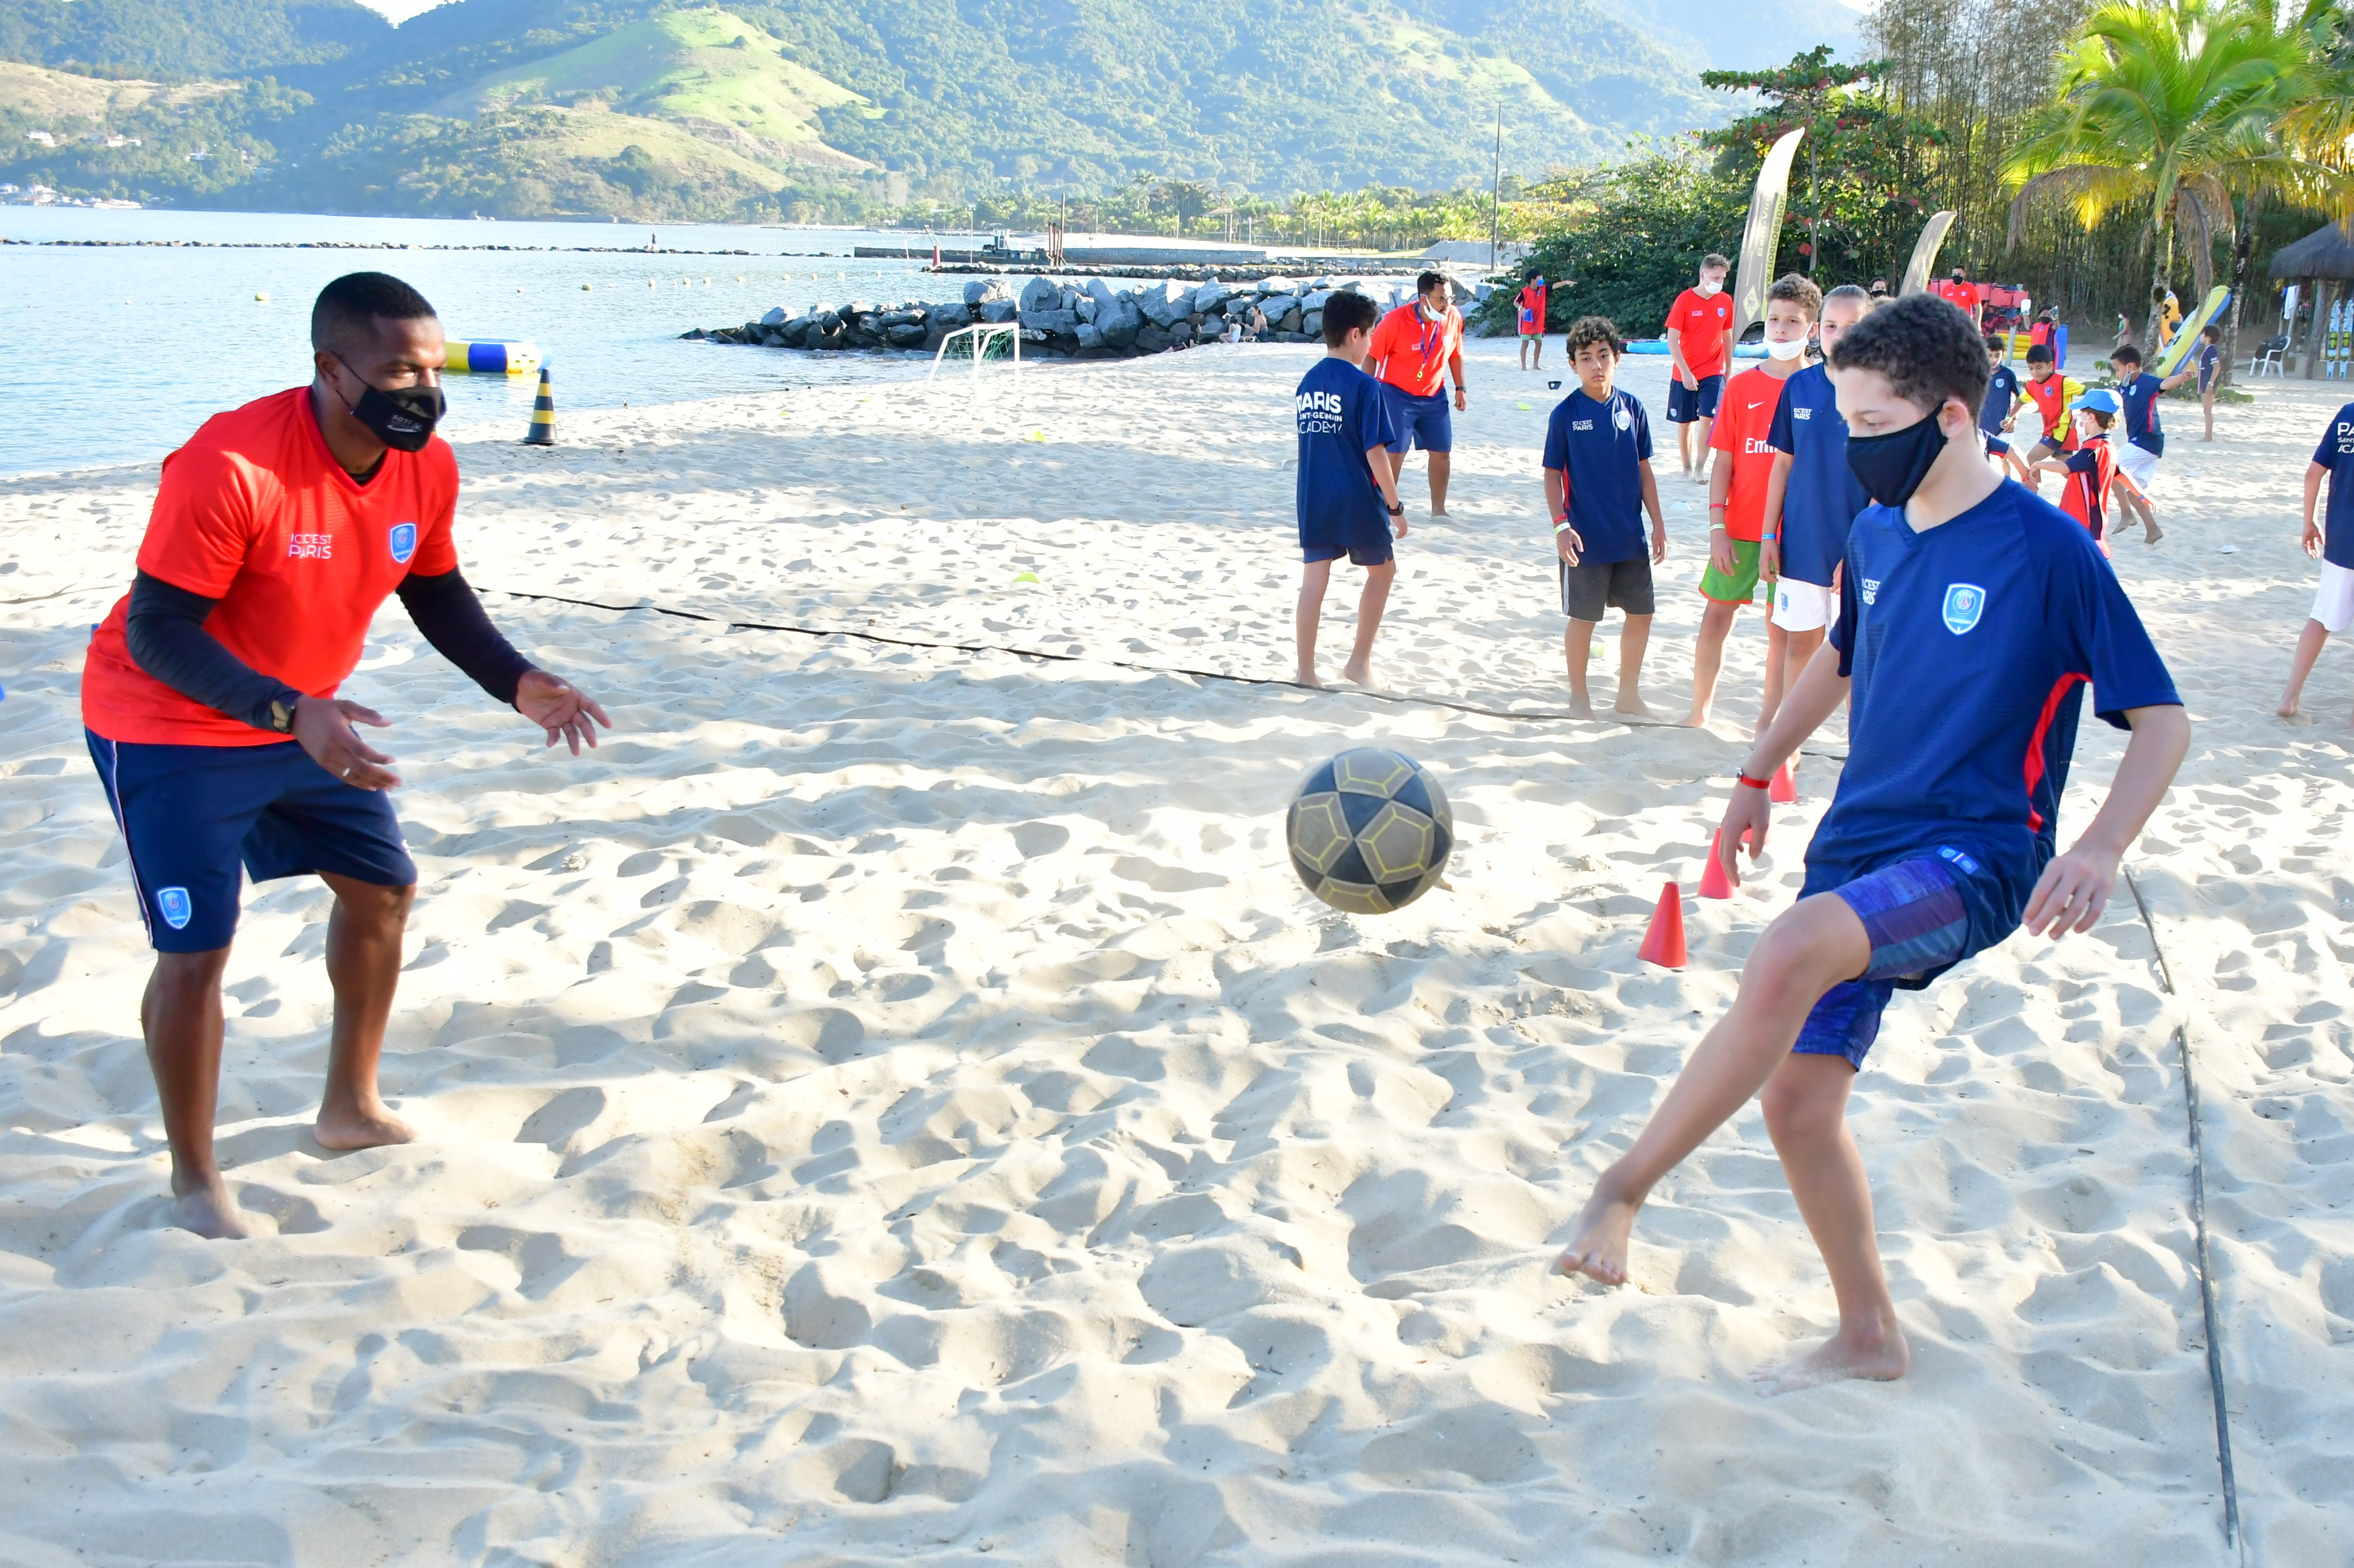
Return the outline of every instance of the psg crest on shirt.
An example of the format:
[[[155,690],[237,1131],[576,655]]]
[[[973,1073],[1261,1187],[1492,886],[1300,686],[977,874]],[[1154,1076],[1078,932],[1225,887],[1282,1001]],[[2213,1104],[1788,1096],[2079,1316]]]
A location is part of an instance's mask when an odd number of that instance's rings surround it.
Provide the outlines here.
[[[155,895],[159,911],[165,923],[175,930],[185,929],[192,916],[192,903],[186,888],[180,886],[160,888]]]
[[[388,542],[391,556],[398,564],[407,564],[414,554],[417,544],[417,526],[414,523],[405,522],[395,524],[389,531]]]
[[[1956,582],[1947,588],[1943,603],[1943,621],[1948,630],[1957,636],[1967,633],[1978,624],[1984,608],[1985,590],[1978,585]]]

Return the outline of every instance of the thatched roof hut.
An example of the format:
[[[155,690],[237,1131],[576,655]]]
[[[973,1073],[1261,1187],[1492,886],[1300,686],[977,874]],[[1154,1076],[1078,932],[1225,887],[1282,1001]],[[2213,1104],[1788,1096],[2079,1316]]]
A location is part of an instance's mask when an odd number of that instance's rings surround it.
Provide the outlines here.
[[[2269,275],[2273,280],[2285,281],[2324,279],[2354,281],[2354,236],[2344,224],[2331,224],[2283,248],[2274,256]]]

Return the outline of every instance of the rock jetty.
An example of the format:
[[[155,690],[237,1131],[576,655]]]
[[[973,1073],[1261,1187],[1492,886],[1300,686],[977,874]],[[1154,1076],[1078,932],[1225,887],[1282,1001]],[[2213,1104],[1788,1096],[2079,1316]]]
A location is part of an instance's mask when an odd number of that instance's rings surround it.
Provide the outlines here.
[[[1320,339],[1323,307],[1336,291],[1356,291],[1394,305],[1411,297],[1411,283],[1384,284],[1378,295],[1361,280],[1262,278],[1251,282],[1161,281],[1119,291],[1100,277],[1078,284],[1035,277],[1017,291],[1005,278],[992,277],[966,281],[961,302],[880,303],[857,299],[842,305],[821,303],[796,313],[780,305],[742,326],[687,330],[684,339],[817,351],[865,350],[936,351],[950,332],[977,323],[1009,323],[1019,330],[1024,355],[1125,358],[1219,340],[1239,325],[1265,341],[1303,343]],[[1469,304],[1491,291],[1490,284],[1468,288],[1453,284],[1458,304]],[[1263,326],[1252,326],[1254,310]]]

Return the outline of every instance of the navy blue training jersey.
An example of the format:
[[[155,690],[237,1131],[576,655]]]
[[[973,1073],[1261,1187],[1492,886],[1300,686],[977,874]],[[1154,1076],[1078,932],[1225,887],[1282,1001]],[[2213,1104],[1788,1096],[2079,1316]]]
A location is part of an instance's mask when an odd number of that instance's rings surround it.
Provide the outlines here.
[[[1580,387],[1567,395],[1551,414],[1543,455],[1543,467],[1564,472],[1568,499],[1568,520],[1581,539],[1580,564],[1599,565],[1642,558],[1649,554],[1644,533],[1639,465],[1653,455],[1647,414],[1640,401],[1623,390],[1614,390],[1607,403],[1597,403]]]
[[[2009,365],[1995,367],[1991,375],[1987,394],[1982,403],[1978,422],[1981,431],[1990,435],[1999,435],[2005,419],[2009,417],[2020,392],[2020,377]]]
[[[2163,454],[2164,440],[2158,403],[2163,386],[2159,378],[2144,371],[2117,388],[2124,406],[2124,429],[2126,440],[2154,454]]]
[[[1365,454],[1372,448],[1387,444],[1394,435],[1379,382],[1336,355],[1318,360],[1299,383],[1295,403],[1299,445],[1297,498],[1299,540],[1302,549],[1364,547],[1386,542],[1390,536],[1388,514]]]
[[[2086,681],[2094,687],[2097,715],[2122,727],[2126,709],[2180,703],[2169,675],[2113,571],[2083,525],[2009,479],[1985,502],[1943,524],[1916,534],[1899,509],[1872,504],[1855,521],[1846,556],[1846,588],[1830,638],[1852,683],[1849,758],[1835,797],[1808,849],[1808,862],[1863,871],[1956,845],[1982,861],[2008,924],[2014,925],[2053,847],[2055,826]]]
[[[2312,461],[2330,470],[2325,519],[2324,559],[2339,567],[2354,570],[2354,402],[2349,402],[2336,413],[2317,448]]]
[[[1816,364],[1796,373],[1787,380],[1769,429],[1768,443],[1793,459],[1787,481],[1780,534],[1781,575],[1796,581],[1828,588],[1846,549],[1850,525],[1870,499],[1846,462],[1847,428],[1837,408],[1834,390],[1826,367]]]

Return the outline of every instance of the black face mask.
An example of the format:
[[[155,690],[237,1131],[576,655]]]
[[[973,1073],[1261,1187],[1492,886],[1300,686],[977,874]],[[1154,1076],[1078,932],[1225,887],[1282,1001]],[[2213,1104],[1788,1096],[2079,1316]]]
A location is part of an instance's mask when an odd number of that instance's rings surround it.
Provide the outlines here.
[[[440,387],[413,387],[387,391],[362,381],[366,389],[356,404],[345,404],[351,415],[387,447],[404,452],[420,451],[429,441],[447,406]]]
[[[1948,440],[1935,412],[1914,424],[1882,436],[1867,438],[1850,437],[1846,444],[1846,459],[1851,472],[1874,502],[1899,508],[1910,500],[1924,481]]]

